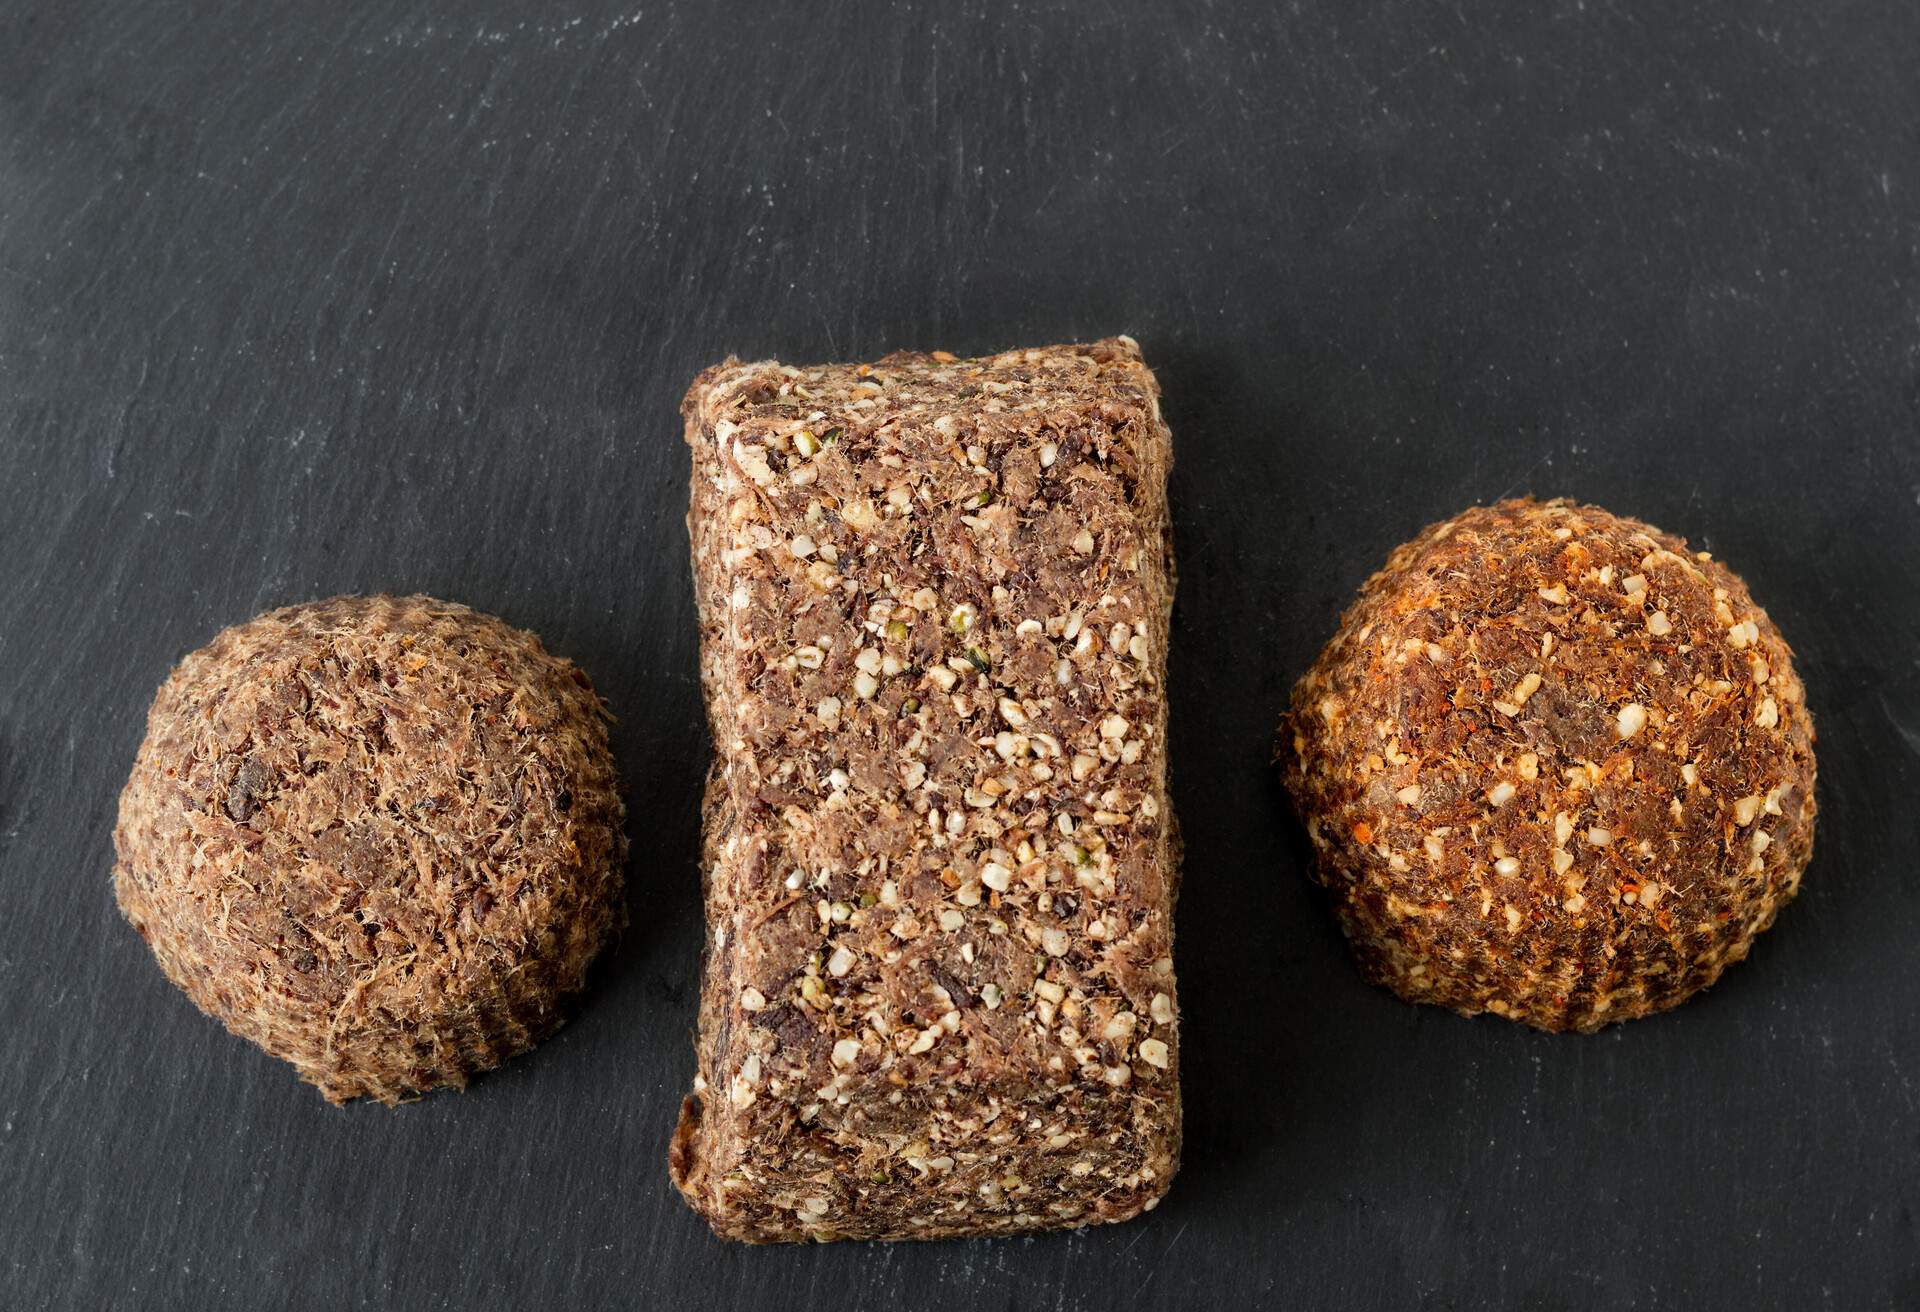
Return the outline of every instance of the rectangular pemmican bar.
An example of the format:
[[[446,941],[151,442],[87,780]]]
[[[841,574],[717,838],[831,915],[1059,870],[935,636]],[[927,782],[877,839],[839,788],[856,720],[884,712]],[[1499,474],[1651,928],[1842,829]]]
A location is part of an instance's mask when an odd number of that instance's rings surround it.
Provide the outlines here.
[[[731,361],[702,372],[682,405],[694,466],[689,526],[702,635],[702,677],[717,753],[704,804],[707,931],[697,1074],[670,1151],[674,1182],[721,1236],[752,1241],[921,1238],[1002,1233],[1127,1219],[1156,1205],[1177,1166],[1181,1124],[1172,929],[1179,851],[1167,790],[1164,665],[1173,582],[1165,485],[1171,450],[1154,379],[1131,338],[962,359],[940,352],[813,368]]]

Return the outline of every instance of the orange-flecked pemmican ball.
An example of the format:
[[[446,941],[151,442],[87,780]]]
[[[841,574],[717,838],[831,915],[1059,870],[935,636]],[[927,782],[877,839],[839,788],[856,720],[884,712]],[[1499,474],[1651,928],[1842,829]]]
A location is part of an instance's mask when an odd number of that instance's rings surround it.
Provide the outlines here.
[[[119,810],[114,881],[119,904],[172,980],[208,1013],[294,1067],[333,1102],[367,1095],[389,1103],[470,1077],[528,1048],[561,1023],[561,996],[580,987],[588,964],[620,922],[624,816],[601,702],[579,670],[546,652],[535,636],[462,606],[420,597],[343,597],[275,611],[225,631],[182,661],[159,691]]]
[[[1813,728],[1787,643],[1736,575],[1680,539],[1591,506],[1522,500],[1469,510],[1406,543],[1366,585],[1317,663],[1296,687],[1279,743],[1287,784],[1316,849],[1317,865],[1364,975],[1408,1000],[1509,1017],[1547,1030],[1588,1030],[1673,1007],[1715,980],[1796,893],[1811,852],[1815,818]]]

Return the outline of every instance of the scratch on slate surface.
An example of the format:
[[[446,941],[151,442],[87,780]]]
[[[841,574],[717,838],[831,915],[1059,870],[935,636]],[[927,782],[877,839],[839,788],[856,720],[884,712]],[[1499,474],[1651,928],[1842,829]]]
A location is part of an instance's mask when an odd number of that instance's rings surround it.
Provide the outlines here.
[[[1887,720],[1893,727],[1911,755],[1920,758],[1920,731],[1909,725],[1898,707],[1895,706],[1884,691],[1877,694]]]
[[[1159,1274],[1164,1267],[1167,1259],[1189,1228],[1190,1222],[1183,1222],[1172,1238],[1160,1253],[1156,1262],[1139,1287],[1139,1292],[1143,1293]]]

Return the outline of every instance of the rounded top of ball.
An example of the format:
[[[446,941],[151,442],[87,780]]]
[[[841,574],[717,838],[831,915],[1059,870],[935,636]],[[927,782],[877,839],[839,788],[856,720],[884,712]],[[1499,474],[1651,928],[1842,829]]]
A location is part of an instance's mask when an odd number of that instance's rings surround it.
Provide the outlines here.
[[[623,815],[602,705],[585,677],[528,633],[460,605],[419,597],[342,597],[276,610],[227,630],[182,661],[159,691],[119,809],[115,887],[123,908],[177,984],[231,1028],[293,1063],[330,1098],[396,1097],[464,1079],[533,1043],[558,1022],[557,996],[575,988],[618,917]]]
[[[1492,1010],[1550,1028],[1586,1028],[1674,1004],[1718,975],[1795,891],[1812,844],[1813,729],[1788,645],[1737,575],[1674,536],[1592,506],[1524,500],[1473,509],[1422,532],[1370,579],[1311,672],[1297,686],[1281,742],[1287,779],[1365,969],[1405,994],[1471,1011]]]

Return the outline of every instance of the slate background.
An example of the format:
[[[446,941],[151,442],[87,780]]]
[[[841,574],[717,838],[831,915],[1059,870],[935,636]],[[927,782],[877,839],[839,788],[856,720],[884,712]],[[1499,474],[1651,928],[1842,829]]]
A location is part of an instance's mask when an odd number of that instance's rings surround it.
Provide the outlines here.
[[[698,1297],[726,1307],[1698,1307],[1869,1308],[1920,1304],[1920,1083],[1915,797],[1920,781],[1920,12],[1905,3],[1051,4],[377,3],[5,3],[0,5],[0,1288],[9,1307],[657,1305]],[[751,1252],[714,1242],[669,1190],[662,1155],[690,1066],[698,938],[695,808],[704,755],[684,546],[680,391],[718,356],[869,357],[899,346],[971,350],[1134,333],[1161,374],[1174,433],[1181,586],[1173,664],[1175,792],[1190,847],[1180,924],[1190,1141],[1177,1189],[1144,1224],[1038,1240]],[[1740,569],[1801,653],[1821,733],[1822,832],[1804,894],[1746,964],[1683,1011],[1583,1040],[1406,1007],[1359,983],[1314,892],[1267,763],[1272,723],[1351,591],[1397,540],[1466,504],[1524,490],[1582,496],[1687,534]],[[502,614],[584,665],[612,703],[632,802],[634,926],[561,1036],[460,1096],[337,1111],[170,990],[110,900],[110,822],[152,690],[182,653],[259,609],[343,590],[421,589]]]

